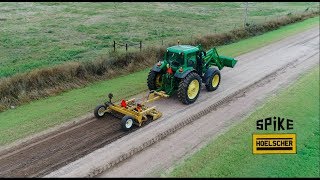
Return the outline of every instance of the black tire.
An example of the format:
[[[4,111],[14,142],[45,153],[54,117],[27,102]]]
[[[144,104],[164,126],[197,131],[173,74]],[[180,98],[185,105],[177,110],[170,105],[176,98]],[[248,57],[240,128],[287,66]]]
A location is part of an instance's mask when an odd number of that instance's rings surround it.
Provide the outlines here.
[[[131,116],[126,115],[126,116],[123,117],[121,121],[121,128],[125,131],[127,131],[131,129],[134,124],[134,118]]]
[[[161,73],[153,71],[154,70],[150,70],[149,75],[148,73],[147,83],[149,90],[155,90],[161,87],[161,85],[160,87],[158,83],[157,83],[157,78],[161,78],[159,79],[158,79],[160,82],[161,84],[162,82],[161,77]]]
[[[193,72],[190,72],[185,78],[180,81],[178,89],[178,99],[184,104],[190,104],[195,102],[198,97],[200,93],[201,87],[201,82],[202,84],[201,78],[197,73]],[[197,80],[199,84],[198,92],[197,93],[195,97],[191,99],[188,95],[188,89],[190,84],[193,80]]]
[[[97,106],[94,110],[94,115],[96,118],[100,118],[104,116],[105,114],[105,112],[103,113],[100,112],[103,111],[107,109],[108,108],[104,105],[101,105]]]
[[[219,70],[215,68],[210,68],[212,69],[208,69],[211,71],[209,76],[206,77],[205,84],[207,91],[214,91],[219,87],[221,79],[221,75]]]

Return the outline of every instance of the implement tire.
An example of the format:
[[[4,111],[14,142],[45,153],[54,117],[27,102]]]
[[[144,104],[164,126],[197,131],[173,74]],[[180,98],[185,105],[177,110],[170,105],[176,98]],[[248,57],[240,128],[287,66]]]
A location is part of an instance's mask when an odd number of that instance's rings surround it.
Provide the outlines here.
[[[180,81],[178,89],[178,99],[184,104],[190,104],[195,102],[198,97],[200,93],[201,85],[201,78],[198,74],[194,72],[190,72],[187,76]]]
[[[96,118],[100,118],[104,116],[106,112],[104,111],[108,108],[104,105],[101,105],[97,106],[94,110],[94,115]]]
[[[134,124],[134,120],[135,121],[133,117],[131,116],[125,115],[127,116],[124,116],[121,120],[121,128],[125,131],[127,131],[131,129]]]

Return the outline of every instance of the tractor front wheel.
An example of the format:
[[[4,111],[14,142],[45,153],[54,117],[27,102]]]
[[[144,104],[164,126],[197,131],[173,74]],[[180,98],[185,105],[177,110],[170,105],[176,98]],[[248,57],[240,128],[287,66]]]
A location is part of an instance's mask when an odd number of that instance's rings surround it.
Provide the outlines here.
[[[190,72],[185,78],[180,81],[178,89],[178,97],[180,101],[184,104],[190,104],[195,102],[199,95],[201,87],[201,78],[197,73],[193,72]]]
[[[162,74],[158,72],[156,72],[152,70],[150,70],[147,80],[147,83],[149,90],[155,90],[161,87],[162,85]]]
[[[207,91],[215,91],[218,87],[220,83],[221,78],[220,71],[218,69],[214,68],[208,70],[212,71],[208,77],[206,77],[206,81],[205,84]]]
[[[126,115],[126,116],[123,117],[121,121],[121,128],[126,131],[130,130],[132,127],[134,123],[134,118],[131,116]]]

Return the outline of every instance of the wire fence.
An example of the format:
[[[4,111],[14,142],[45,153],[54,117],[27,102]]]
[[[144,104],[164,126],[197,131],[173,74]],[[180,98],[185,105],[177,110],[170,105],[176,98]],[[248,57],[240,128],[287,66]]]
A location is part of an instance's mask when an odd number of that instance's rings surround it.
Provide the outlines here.
[[[118,46],[123,47],[125,47],[126,52],[127,52],[129,47],[138,47],[140,50],[141,52],[142,46],[142,41],[140,41],[137,43],[132,43],[132,41],[129,45],[129,43],[124,43],[113,41],[113,50],[115,53],[117,46],[120,47]]]
[[[298,14],[305,12],[310,11],[309,7],[308,7],[302,11],[296,11],[288,12],[271,16],[267,16],[261,19],[255,19],[250,16],[251,10],[255,8],[256,3],[248,2],[250,3],[244,2],[243,4],[244,16],[242,17],[242,21],[238,21],[240,22],[233,24],[235,25],[230,25],[230,28],[235,30],[236,29],[242,26],[240,25],[243,24],[244,28],[249,27],[247,26],[253,25],[257,23],[265,23],[270,20],[274,20],[274,19],[278,20],[282,17]],[[128,52],[129,48],[139,48],[140,52],[141,52],[143,47],[142,45],[142,41],[134,42],[117,42],[114,40],[112,45],[113,51],[113,52],[117,52],[117,48],[121,48],[121,50],[123,46],[125,50],[125,52]],[[166,43],[170,42],[170,43],[174,41],[170,40],[159,38],[159,40],[157,44],[162,46],[166,45]],[[197,37],[201,37],[200,36],[195,34],[191,34],[189,38],[182,38],[182,41],[187,41],[185,40],[190,39],[191,41]],[[217,33],[224,32],[219,28],[214,28],[210,30],[210,33]],[[179,44],[179,40],[181,37],[176,40],[177,44]],[[143,46],[147,46],[149,45],[145,45]],[[169,42],[164,42],[167,41]]]

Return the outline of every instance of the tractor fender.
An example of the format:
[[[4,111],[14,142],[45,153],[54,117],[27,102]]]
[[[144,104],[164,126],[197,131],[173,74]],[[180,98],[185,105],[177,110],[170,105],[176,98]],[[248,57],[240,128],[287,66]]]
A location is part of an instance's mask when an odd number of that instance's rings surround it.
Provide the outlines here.
[[[203,82],[206,82],[207,77],[211,76],[215,71],[219,71],[217,68],[213,67],[212,67],[208,69],[202,78]]]
[[[182,79],[180,78],[182,78],[186,77],[190,72],[194,72],[196,70],[192,69],[187,69],[189,70],[185,70],[185,71],[181,73],[177,71],[176,72],[174,75],[174,77]]]
[[[161,71],[161,67],[160,67],[156,65],[154,65],[152,69],[152,71],[159,72]]]
[[[161,60],[161,65],[159,66],[156,64],[153,66],[152,71],[159,72],[163,69],[165,69],[165,68],[167,64],[166,62],[162,61]]]

